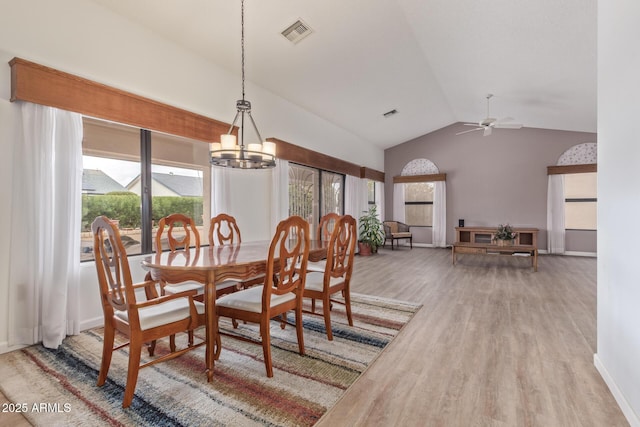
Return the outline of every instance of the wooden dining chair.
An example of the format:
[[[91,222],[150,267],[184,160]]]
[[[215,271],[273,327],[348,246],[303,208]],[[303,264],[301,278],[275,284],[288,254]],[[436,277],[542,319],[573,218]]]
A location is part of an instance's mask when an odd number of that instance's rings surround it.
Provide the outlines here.
[[[139,369],[177,357],[205,343],[203,342],[176,351],[174,346],[168,354],[140,364],[142,347],[145,343],[149,344],[149,353],[152,358],[156,340],[187,330],[191,331],[205,323],[205,305],[194,300],[195,290],[167,295],[138,302],[137,289],[143,289],[156,285],[152,280],[133,285],[127,254],[116,225],[104,215],[96,218],[92,224],[92,230],[94,238],[94,253],[104,317],[104,334],[102,358],[97,385],[102,386],[106,381],[112,357],[113,351],[129,345],[129,357],[126,383],[122,406],[126,408],[131,404],[135,391]],[[129,338],[129,342],[114,348],[115,336],[117,331]]]
[[[319,241],[329,241],[333,230],[335,227],[337,222],[341,217],[338,213],[331,212],[321,217],[317,230],[316,239]],[[321,260],[319,261],[309,261],[307,269],[310,272],[324,272],[325,268],[325,260]]]
[[[325,268],[324,272],[308,272],[305,285],[304,298],[311,298],[311,310],[304,313],[316,314],[324,317],[327,336],[329,340],[333,340],[330,315],[332,303],[340,303],[345,305],[346,312],[349,325],[353,327],[350,299],[350,283],[353,267],[354,254],[357,235],[356,221],[351,215],[345,215],[338,220],[330,237]],[[315,300],[321,300],[323,312],[318,314],[315,310]],[[344,302],[333,299],[330,297],[339,292],[343,294]]]
[[[291,310],[295,310],[295,323],[299,352],[304,355],[304,346],[302,316],[302,297],[305,284],[306,270],[310,241],[308,222],[298,216],[293,216],[279,223],[269,248],[264,285],[253,287],[223,296],[216,301],[216,313],[218,317],[226,317],[260,324],[261,341],[257,342],[233,333],[221,333],[221,334],[245,341],[262,344],[265,367],[268,378],[273,376],[270,335],[270,319],[279,318],[282,328],[286,322],[286,313]],[[297,268],[298,263],[302,269]]]
[[[221,213],[212,218],[210,222],[209,234],[208,238],[210,246],[214,246],[238,244],[242,242],[241,233],[236,220],[233,216],[223,213]],[[245,289],[255,285],[264,283],[264,275],[260,275],[243,281],[231,279],[225,281],[228,285],[225,292],[219,292],[219,295],[232,292],[238,289]]]

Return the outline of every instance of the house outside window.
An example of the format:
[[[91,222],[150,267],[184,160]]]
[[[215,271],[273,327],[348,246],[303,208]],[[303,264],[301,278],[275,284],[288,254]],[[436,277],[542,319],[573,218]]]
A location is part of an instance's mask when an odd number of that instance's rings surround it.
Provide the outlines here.
[[[289,215],[298,215],[305,219],[312,227],[316,226],[323,215],[332,212],[342,215],[344,211],[344,185],[345,179],[344,175],[293,163],[289,163]]]
[[[92,220],[99,215],[104,215],[118,222],[123,243],[129,255],[153,252],[155,246],[155,226],[158,219],[173,213],[182,213],[195,219],[201,237],[208,234],[210,196],[210,167],[208,163],[208,144],[174,136],[146,131],[114,123],[84,118],[83,160],[83,181],[81,247],[81,261],[93,260],[93,239],[90,228]],[[147,184],[151,191],[151,197],[142,197],[145,166],[151,170],[151,182]],[[151,153],[146,161],[141,154],[144,144]]]

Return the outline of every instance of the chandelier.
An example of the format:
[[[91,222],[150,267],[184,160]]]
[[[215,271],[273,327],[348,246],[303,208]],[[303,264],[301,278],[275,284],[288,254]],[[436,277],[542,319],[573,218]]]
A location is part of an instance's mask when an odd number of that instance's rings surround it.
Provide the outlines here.
[[[245,99],[245,60],[244,37],[244,0],[241,0],[241,39],[242,99],[236,102],[236,115],[227,133],[222,135],[219,142],[210,143],[210,164],[217,166],[244,169],[263,169],[275,167],[276,143],[263,140],[251,114],[251,103]],[[246,145],[244,141],[245,131],[245,115],[247,116],[258,138],[258,143],[250,143]],[[238,122],[240,122],[238,131],[240,143],[238,145],[236,136],[231,133]]]

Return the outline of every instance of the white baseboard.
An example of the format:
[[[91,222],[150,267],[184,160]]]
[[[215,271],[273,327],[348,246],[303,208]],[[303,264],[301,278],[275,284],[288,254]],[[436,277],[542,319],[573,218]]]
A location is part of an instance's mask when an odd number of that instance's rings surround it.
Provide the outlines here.
[[[89,319],[81,321],[80,326],[80,331],[82,331],[90,329],[101,326],[104,326],[104,318],[102,316],[91,319]]]
[[[601,361],[596,353],[594,356],[594,365],[607,385],[612,394],[630,425],[632,427],[640,427],[640,419],[634,411],[622,393],[602,362]]]
[[[585,252],[571,251],[567,251],[563,254],[565,255],[572,256],[591,257],[597,257],[597,253],[591,252]]]
[[[29,346],[25,345],[17,345],[9,346],[8,341],[3,341],[5,342],[0,342],[0,354],[2,354],[21,349]]]

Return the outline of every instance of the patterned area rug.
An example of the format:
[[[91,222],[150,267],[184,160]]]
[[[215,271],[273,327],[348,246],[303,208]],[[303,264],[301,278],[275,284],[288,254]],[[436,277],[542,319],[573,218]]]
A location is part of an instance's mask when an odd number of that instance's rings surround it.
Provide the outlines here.
[[[282,330],[275,321],[271,325],[274,378],[267,378],[260,346],[222,337],[222,353],[215,365],[214,380],[208,384],[204,370],[204,346],[171,361],[145,368],[140,371],[134,401],[128,410],[121,407],[126,376],[128,347],[114,353],[107,383],[102,388],[95,385],[101,358],[102,328],[94,329],[66,339],[58,350],[50,350],[38,345],[0,355],[0,388],[11,402],[23,409],[28,420],[36,426],[100,426],[104,425],[153,426],[241,425],[308,426],[315,424],[326,411],[333,406],[343,393],[376,358],[418,310],[418,305],[355,294],[351,298],[355,327],[348,327],[343,305],[335,304],[332,313],[333,341],[327,341],[322,317],[304,315],[305,357],[298,354],[294,328],[289,326]],[[256,324],[240,324],[236,332],[255,337],[258,332]],[[167,342],[157,344],[156,355],[168,352]],[[220,329],[231,329],[231,324],[221,321]],[[184,345],[185,337],[177,337],[178,345]],[[200,329],[195,336],[204,334]]]

